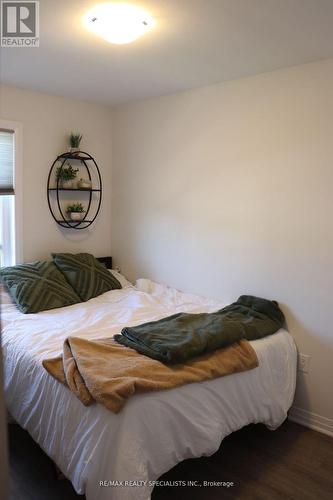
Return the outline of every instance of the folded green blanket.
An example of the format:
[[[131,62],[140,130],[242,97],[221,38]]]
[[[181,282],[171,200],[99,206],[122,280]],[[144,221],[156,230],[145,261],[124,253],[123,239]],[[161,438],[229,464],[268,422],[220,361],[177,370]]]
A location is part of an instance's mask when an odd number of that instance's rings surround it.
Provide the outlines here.
[[[253,340],[272,334],[279,330],[284,322],[284,315],[278,306],[277,302],[251,296],[243,295],[234,303],[214,313],[204,313],[196,314],[180,313],[155,321],[150,322],[134,327],[127,327],[122,330],[121,335],[115,335],[114,339],[119,343],[134,349],[143,354],[166,363],[183,363],[195,357],[229,345],[242,339]]]

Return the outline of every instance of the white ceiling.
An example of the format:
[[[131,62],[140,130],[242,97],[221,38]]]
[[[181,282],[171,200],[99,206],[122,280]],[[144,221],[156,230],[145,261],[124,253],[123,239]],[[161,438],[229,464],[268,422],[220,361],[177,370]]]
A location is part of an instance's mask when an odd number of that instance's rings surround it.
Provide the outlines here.
[[[333,57],[333,0],[127,0],[127,2],[142,6],[151,13],[156,21],[155,28],[138,41],[128,45],[112,45],[86,31],[81,24],[82,15],[95,4],[104,1],[70,0],[41,0],[40,48],[1,48],[0,63],[0,77],[2,82],[26,88],[113,105],[128,101],[171,93],[182,90],[269,71],[282,67]]]

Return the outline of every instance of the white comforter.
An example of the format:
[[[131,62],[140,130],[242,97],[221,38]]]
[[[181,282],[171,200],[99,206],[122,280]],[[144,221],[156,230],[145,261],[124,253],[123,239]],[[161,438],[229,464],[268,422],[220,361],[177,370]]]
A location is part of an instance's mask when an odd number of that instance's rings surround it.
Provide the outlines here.
[[[291,337],[284,329],[270,337],[252,342],[259,359],[259,367],[250,371],[200,383],[195,383],[171,390],[134,396],[117,416],[98,404],[87,408],[66,388],[51,377],[41,366],[42,359],[60,354],[63,342],[68,335],[94,339],[111,336],[121,331],[122,327],[160,318],[180,311],[197,312],[217,310],[225,304],[183,293],[146,280],[139,280],[136,287],[128,286],[122,289],[106,293],[85,303],[32,315],[22,315],[5,297],[2,316],[3,330],[2,340],[5,366],[5,392],[8,410],[21,426],[27,430],[70,480],[78,493],[85,493],[88,500],[145,500],[150,498],[154,480],[185,458],[213,455],[225,436],[249,423],[262,422],[273,430],[282,423],[293,400],[296,375],[296,349]],[[106,481],[119,481],[118,485],[113,484]],[[123,481],[134,481],[131,486]]]

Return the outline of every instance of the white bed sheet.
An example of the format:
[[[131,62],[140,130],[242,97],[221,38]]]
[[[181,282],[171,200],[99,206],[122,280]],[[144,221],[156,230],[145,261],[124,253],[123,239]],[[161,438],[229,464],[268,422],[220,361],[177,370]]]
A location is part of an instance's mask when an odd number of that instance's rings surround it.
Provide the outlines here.
[[[110,292],[84,303],[60,309],[29,315],[21,314],[2,291],[3,348],[5,372],[5,393],[8,410],[19,424],[27,430],[70,480],[78,493],[85,493],[88,500],[148,500],[155,480],[183,459],[211,455],[218,449],[224,437],[247,424],[261,422],[273,430],[283,422],[292,403],[296,379],[296,349],[293,339],[284,329],[272,336],[251,343],[259,359],[259,367],[250,371],[200,383],[194,383],[176,389],[134,396],[117,416],[98,404],[87,408],[66,388],[51,377],[41,366],[42,359],[60,354],[63,340],[70,334],[90,339],[108,337],[121,331],[122,327],[160,318],[181,311],[193,312],[212,311],[224,306],[219,302],[184,293],[147,280],[138,280],[136,286]],[[100,481],[137,481],[140,486],[100,486]]]

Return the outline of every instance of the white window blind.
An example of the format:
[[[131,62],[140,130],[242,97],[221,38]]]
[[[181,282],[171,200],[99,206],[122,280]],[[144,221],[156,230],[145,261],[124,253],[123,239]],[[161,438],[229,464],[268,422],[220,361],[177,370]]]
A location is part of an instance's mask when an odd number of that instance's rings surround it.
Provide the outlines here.
[[[12,131],[4,130],[0,129],[0,196],[5,195],[14,194],[14,134]]]

